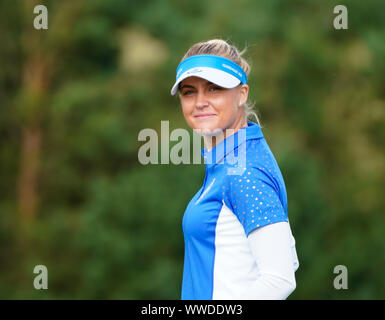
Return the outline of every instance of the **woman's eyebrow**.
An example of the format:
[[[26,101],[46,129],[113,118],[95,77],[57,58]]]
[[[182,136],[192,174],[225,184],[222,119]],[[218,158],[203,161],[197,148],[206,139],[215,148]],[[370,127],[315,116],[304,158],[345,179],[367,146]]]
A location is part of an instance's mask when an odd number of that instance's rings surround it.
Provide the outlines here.
[[[194,88],[194,86],[186,84],[182,85],[181,84],[180,89],[181,89],[185,87],[192,88]]]
[[[181,84],[180,89],[181,89],[185,87],[192,88],[196,88],[192,85],[186,84],[182,85]],[[206,84],[210,85],[214,83],[211,82],[209,81],[206,81]]]

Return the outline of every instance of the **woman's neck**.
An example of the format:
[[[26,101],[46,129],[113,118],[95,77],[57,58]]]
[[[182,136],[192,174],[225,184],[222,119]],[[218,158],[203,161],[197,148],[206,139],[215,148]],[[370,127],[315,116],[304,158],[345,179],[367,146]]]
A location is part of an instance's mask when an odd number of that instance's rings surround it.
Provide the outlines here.
[[[241,122],[240,122],[233,127],[235,128],[229,128],[222,130],[219,134],[213,135],[207,135],[203,136],[206,149],[209,151],[211,150],[222,141],[228,137],[232,135],[243,127],[247,127],[248,125],[246,120]]]

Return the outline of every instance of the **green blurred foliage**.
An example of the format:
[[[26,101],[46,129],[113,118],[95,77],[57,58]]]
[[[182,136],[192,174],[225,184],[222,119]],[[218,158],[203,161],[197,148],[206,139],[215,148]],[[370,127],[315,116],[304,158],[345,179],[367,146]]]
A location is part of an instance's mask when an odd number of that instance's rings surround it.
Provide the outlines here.
[[[181,222],[185,206],[201,185],[204,174],[204,165],[141,165],[138,160],[138,132],[145,128],[153,128],[160,134],[160,120],[170,120],[170,129],[187,128],[177,99],[169,94],[177,65],[185,52],[193,43],[214,38],[229,40],[240,48],[249,47],[246,55],[253,69],[249,78],[250,94],[262,121],[265,136],[281,168],[287,187],[289,216],[300,262],[296,275],[298,287],[289,299],[385,299],[385,293],[385,182],[385,3],[381,0],[350,0],[345,3],[349,14],[349,30],[333,29],[333,9],[339,1],[271,0],[174,1],[79,0],[21,1],[1,0],[0,8],[0,299],[180,299],[184,246]],[[37,209],[33,217],[24,217],[19,206],[24,200],[19,194],[25,128],[36,128],[41,136],[37,174]],[[49,30],[34,30],[32,7],[37,4],[46,4],[49,14]],[[49,272],[49,290],[33,289],[33,267],[39,264],[47,265]],[[347,266],[349,273],[349,290],[335,290],[333,268],[340,264]],[[34,88],[40,83],[27,66],[44,66],[41,87]]]

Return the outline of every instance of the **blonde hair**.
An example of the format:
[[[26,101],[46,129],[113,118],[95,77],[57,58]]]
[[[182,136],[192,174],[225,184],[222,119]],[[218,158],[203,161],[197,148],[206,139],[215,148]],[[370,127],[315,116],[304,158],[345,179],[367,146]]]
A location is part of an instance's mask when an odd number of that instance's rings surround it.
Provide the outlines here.
[[[214,39],[203,42],[200,42],[193,45],[189,49],[181,60],[182,61],[187,58],[196,55],[205,54],[209,54],[221,56],[229,59],[238,64],[245,72],[247,76],[250,74],[251,68],[249,64],[242,56],[246,51],[246,48],[240,52],[236,47],[221,39]],[[255,103],[247,101],[243,105],[246,121],[254,117],[259,126],[261,126],[261,124],[257,114],[254,108]]]

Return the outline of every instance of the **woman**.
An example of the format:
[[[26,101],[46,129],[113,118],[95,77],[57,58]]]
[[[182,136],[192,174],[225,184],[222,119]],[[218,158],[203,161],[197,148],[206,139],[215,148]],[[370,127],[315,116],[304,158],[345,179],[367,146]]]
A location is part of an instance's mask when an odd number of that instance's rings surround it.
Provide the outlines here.
[[[176,81],[171,91],[172,96],[178,92],[184,116],[188,125],[194,130],[199,131],[204,137],[205,147],[202,151],[206,166],[206,173],[203,185],[187,206],[183,219],[183,228],[185,243],[185,256],[182,287],[182,299],[194,300],[227,299],[286,299],[296,287],[295,272],[298,267],[298,260],[287,214],[287,198],[283,178],[273,155],[263,136],[257,116],[257,124],[247,120],[252,112],[247,103],[249,88],[247,84],[247,77],[250,67],[235,47],[222,40],[216,39],[195,44],[186,53],[178,67]]]

